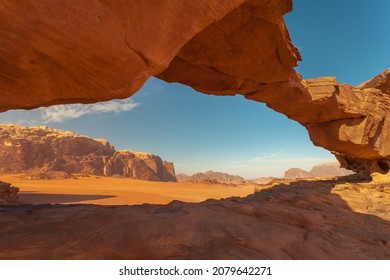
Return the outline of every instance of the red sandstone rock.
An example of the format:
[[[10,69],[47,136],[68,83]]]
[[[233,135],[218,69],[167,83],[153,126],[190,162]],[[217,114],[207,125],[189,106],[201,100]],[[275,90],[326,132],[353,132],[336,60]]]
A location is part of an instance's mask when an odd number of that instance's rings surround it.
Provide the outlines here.
[[[11,185],[11,184],[0,181],[0,205],[3,204],[13,203],[17,201],[17,194],[19,190],[19,188],[12,186]]]
[[[300,58],[298,51],[292,44],[282,16],[293,8],[291,0],[217,0],[183,1],[179,0],[102,2],[97,0],[67,1],[61,0],[19,1],[5,0],[0,5],[0,64],[0,111],[21,108],[31,108],[63,103],[86,103],[128,97],[135,93],[150,76],[156,76],[170,82],[180,82],[207,94],[229,95],[242,94],[249,99],[266,103],[270,107],[305,126],[314,144],[334,152],[344,167],[367,173],[388,173],[390,164],[389,129],[390,123],[387,117],[389,108],[389,70],[377,77],[357,87],[341,84],[333,77],[320,78],[304,81],[293,69]],[[89,168],[100,169],[101,160],[89,163]]]
[[[78,173],[105,176],[111,176],[115,175],[139,179],[158,181],[176,181],[173,163],[163,162],[159,156],[147,153],[124,151],[115,151],[114,147],[106,140],[102,139],[92,139],[72,132],[53,129],[44,126],[32,127],[26,127],[14,125],[0,125],[0,172],[22,172],[29,171],[25,178],[28,179],[53,179],[66,178],[68,173]]]
[[[388,260],[390,255],[390,209],[386,205],[390,194],[388,185],[342,184],[337,181],[300,181],[289,184],[285,182],[270,189],[264,190],[245,198],[234,198],[222,200],[210,200],[200,203],[186,203],[175,201],[167,205],[113,206],[85,205],[24,205],[0,208],[0,259],[235,259],[381,259]]]
[[[88,103],[117,98],[125,98],[136,92],[149,77],[158,74],[166,68],[180,50],[192,37],[242,4],[246,0],[205,0],[193,1],[171,0],[146,1],[142,0],[122,1],[76,0],[57,0],[21,1],[7,0],[0,3],[0,36],[2,40],[0,47],[0,91],[0,111],[18,108],[29,108],[66,103]]]
[[[247,1],[238,8],[228,14],[222,19],[212,24],[192,38],[181,50],[165,71],[157,76],[169,82],[178,82],[189,85],[201,92],[225,95],[233,95],[237,93],[248,93],[257,89],[260,83],[270,83],[288,81],[290,74],[300,58],[298,51],[292,44],[283,20],[281,16],[292,9],[291,1]]]
[[[386,71],[368,81],[365,82],[358,86],[358,88],[362,89],[366,89],[373,88],[381,90],[383,93],[390,94],[390,69],[387,69]]]
[[[377,172],[388,173],[390,160],[390,149],[388,144],[390,141],[390,122],[388,115],[390,104],[390,96],[384,92],[380,88],[384,89],[385,79],[375,77],[372,81],[381,81],[383,82],[367,83],[359,89],[345,84],[339,84],[334,77],[317,78],[304,81],[297,75],[292,75],[289,82],[262,85],[257,91],[244,96],[249,99],[265,103],[273,109],[284,114],[290,118],[297,121],[306,127],[314,144],[325,148],[334,153],[343,167],[368,174]],[[388,70],[380,77],[387,77]],[[378,88],[369,88],[369,83]]]

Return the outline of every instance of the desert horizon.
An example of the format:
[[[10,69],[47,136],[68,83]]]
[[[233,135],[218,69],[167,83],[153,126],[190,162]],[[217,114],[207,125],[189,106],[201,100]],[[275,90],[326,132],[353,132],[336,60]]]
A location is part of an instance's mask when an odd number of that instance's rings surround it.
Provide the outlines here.
[[[244,0],[186,1],[182,0],[64,1],[51,0],[29,1],[2,0],[0,8],[0,260],[345,260],[390,260],[390,51],[390,40],[385,27],[390,25],[390,1],[284,0]],[[249,270],[226,270],[222,267],[220,275],[236,277],[236,272]]]
[[[20,188],[19,195],[18,204],[71,204],[75,203],[105,205],[130,205],[153,204],[167,204],[175,200],[186,202],[200,202],[209,199],[218,199],[236,196],[243,197],[254,193],[256,185],[236,186],[231,185],[215,184],[164,182],[158,182],[141,180],[126,178],[119,178],[105,177],[89,175],[88,177],[82,175],[74,179],[50,180],[24,180],[19,178],[24,174],[0,174],[0,180],[11,183]]]

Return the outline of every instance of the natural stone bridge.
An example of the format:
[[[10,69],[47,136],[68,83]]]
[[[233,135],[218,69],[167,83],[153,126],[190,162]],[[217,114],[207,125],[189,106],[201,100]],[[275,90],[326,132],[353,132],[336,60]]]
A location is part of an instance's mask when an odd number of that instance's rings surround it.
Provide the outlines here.
[[[5,0],[0,2],[0,112],[12,109],[28,109],[56,104],[73,103],[89,103],[132,96],[151,75],[167,81],[186,84],[203,93],[221,95],[243,94],[248,99],[266,103],[270,107],[305,126],[314,144],[332,151],[344,167],[372,175],[388,173],[390,161],[390,123],[388,118],[390,85],[390,70],[356,88],[339,83],[332,77],[315,79],[304,81],[294,69],[301,57],[291,41],[282,16],[293,8],[291,0],[203,0],[193,1],[171,0],[145,1],[53,0],[21,1]]]

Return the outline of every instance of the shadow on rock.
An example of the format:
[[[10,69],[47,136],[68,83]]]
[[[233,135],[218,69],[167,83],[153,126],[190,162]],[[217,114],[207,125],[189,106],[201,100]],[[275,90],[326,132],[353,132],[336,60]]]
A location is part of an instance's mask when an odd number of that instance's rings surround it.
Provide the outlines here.
[[[390,190],[389,185],[374,185],[366,183],[347,183],[342,180],[323,180],[321,181],[299,181],[276,185],[271,188],[262,190],[245,198],[233,198],[221,200],[210,200],[194,204],[174,201],[167,205],[111,206],[83,205],[25,205],[0,207],[0,258],[5,259],[390,259],[390,216],[389,212]]]

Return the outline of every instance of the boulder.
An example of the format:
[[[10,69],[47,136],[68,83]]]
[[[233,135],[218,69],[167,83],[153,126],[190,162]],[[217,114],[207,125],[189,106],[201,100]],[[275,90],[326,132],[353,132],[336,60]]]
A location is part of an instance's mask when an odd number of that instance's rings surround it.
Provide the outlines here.
[[[0,204],[4,204],[13,203],[17,202],[18,196],[17,198],[17,194],[19,190],[19,188],[15,187],[8,183],[0,181]]]

